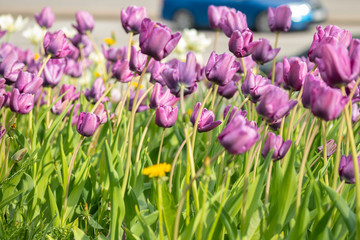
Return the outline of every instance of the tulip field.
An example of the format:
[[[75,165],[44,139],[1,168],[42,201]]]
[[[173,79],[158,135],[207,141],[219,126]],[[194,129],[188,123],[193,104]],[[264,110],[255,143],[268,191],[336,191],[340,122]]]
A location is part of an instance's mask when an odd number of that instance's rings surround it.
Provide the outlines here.
[[[360,239],[360,134],[359,111],[360,93],[360,39],[354,38],[350,32],[335,25],[317,26],[312,43],[306,56],[277,57],[282,48],[277,41],[291,29],[291,9],[286,5],[268,9],[268,25],[275,39],[254,39],[244,14],[232,8],[211,5],[208,9],[208,19],[215,36],[211,39],[191,28],[177,33],[165,25],[149,19],[145,8],[132,6],[121,10],[120,21],[128,37],[128,46],[118,46],[115,32],[104,37],[104,42],[95,42],[92,35],[96,22],[90,12],[77,11],[72,29],[54,29],[55,14],[47,6],[34,15],[36,24],[22,33],[35,47],[31,50],[12,44],[12,33],[21,31],[27,20],[19,16],[16,20],[9,14],[0,17],[0,239],[158,239],[162,240],[193,239]],[[219,33],[229,37],[227,52],[216,52]],[[213,50],[210,55],[203,54],[208,48]]]

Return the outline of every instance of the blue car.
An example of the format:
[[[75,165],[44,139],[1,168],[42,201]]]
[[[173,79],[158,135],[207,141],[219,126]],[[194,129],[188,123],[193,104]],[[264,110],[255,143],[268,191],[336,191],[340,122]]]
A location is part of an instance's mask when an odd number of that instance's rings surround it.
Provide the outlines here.
[[[194,27],[199,28],[209,28],[207,10],[210,5],[220,6],[223,5],[240,11],[247,15],[248,28],[259,31],[269,31],[267,20],[267,15],[268,7],[276,8],[277,6],[285,4],[289,6],[292,11],[292,21],[291,30],[303,30],[307,28],[310,23],[321,22],[326,20],[327,12],[317,0],[217,0],[213,1],[207,0],[163,0],[162,17],[167,20],[175,21],[177,27],[181,29]]]

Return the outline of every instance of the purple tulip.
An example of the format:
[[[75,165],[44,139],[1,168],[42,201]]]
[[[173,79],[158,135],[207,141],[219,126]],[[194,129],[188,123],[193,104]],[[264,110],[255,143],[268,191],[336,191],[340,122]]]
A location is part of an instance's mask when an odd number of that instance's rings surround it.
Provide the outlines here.
[[[28,93],[35,94],[36,91],[41,87],[43,83],[43,79],[42,78],[28,72],[20,72],[18,76],[17,80],[14,86],[21,92],[19,93]]]
[[[199,102],[195,104],[194,110],[190,118],[190,120],[194,127],[197,118],[199,113],[200,115],[200,117],[198,123],[197,130],[200,132],[206,132],[210,131],[221,124],[223,122],[219,120],[218,121],[214,121],[215,117],[214,113],[211,111],[204,108],[200,114],[199,112],[201,105],[201,103]]]
[[[344,29],[340,29],[338,26],[332,25],[330,25],[326,26],[323,30],[322,26],[318,25],[317,27],[317,31],[314,35],[312,44],[307,54],[311,61],[315,63],[315,59],[321,57],[322,52],[321,47],[324,43],[325,44],[329,43],[333,45],[339,44],[343,45],[347,48],[349,46],[352,38],[352,36],[350,32]]]
[[[360,114],[360,112],[357,104],[352,104],[352,122],[354,123],[358,121]]]
[[[346,183],[353,184],[355,183],[355,173],[354,166],[352,158],[352,154],[350,154],[350,155],[346,157],[345,155],[342,156],[340,160],[339,169],[339,175],[342,180],[345,180]],[[358,160],[358,164],[360,165],[360,156],[356,159]],[[360,174],[360,170],[359,173],[357,174]]]
[[[98,101],[104,93],[105,91],[105,87],[103,83],[103,79],[101,78],[96,78],[94,82],[91,89],[86,89],[85,94],[86,99],[90,102],[92,102],[94,103]],[[103,102],[108,101],[108,97],[106,97],[101,101]]]
[[[76,128],[79,134],[83,135],[81,136],[89,137],[93,135],[100,123],[100,119],[99,118],[96,114],[92,113],[81,112],[78,119]]]
[[[182,86],[184,89],[184,96],[193,93],[197,89],[196,78],[197,75],[196,70],[196,58],[194,52],[188,52],[186,63],[179,61],[175,61],[173,66],[169,65],[163,71],[162,76],[164,81],[169,89],[171,93],[180,98],[180,93]]]
[[[142,21],[147,17],[146,9],[144,7],[130,6],[125,9],[122,9],[120,18],[122,25],[124,29],[127,33],[132,32],[137,35],[140,31]]]
[[[231,154],[236,154],[244,153],[247,151],[259,140],[260,136],[256,127],[253,126],[245,117],[240,114],[236,114],[231,121],[218,136],[218,139],[221,145]]]
[[[250,71],[249,71],[246,76],[241,86],[241,91],[244,95],[245,96],[249,96],[251,101],[254,103],[258,102],[261,98],[270,88],[269,89],[269,84],[271,84],[271,82],[269,79],[265,78],[260,75],[256,75],[256,76]]]
[[[93,50],[93,46],[91,42],[91,41],[88,36],[79,34],[77,34],[72,38],[70,39],[71,43],[79,49],[81,49],[81,53],[82,53],[84,57],[88,57]]]
[[[134,73],[129,69],[129,62],[126,60],[118,60],[114,66],[113,65],[112,72],[114,77],[121,82],[125,83],[131,81],[133,77]]]
[[[251,54],[253,60],[261,65],[274,59],[279,52],[280,50],[280,48],[272,49],[271,44],[270,46],[269,40],[264,38],[261,38],[259,39],[260,43],[256,48],[252,54],[252,56]]]
[[[325,44],[322,48],[322,54],[321,58],[316,58],[316,63],[318,66],[321,76],[325,82],[329,85],[333,87],[337,87],[347,84],[358,77],[360,69],[360,45],[351,51],[351,56],[345,46],[341,45],[337,45]]]
[[[266,140],[265,141],[265,142],[261,153],[264,159],[273,148],[273,152],[272,159],[276,160],[280,160],[281,159],[285,156],[289,149],[293,141],[289,140],[288,140],[284,142],[281,136],[279,135],[275,135],[274,133],[270,132],[269,132]]]
[[[73,25],[74,28],[81,34],[85,34],[88,32],[92,32],[92,31],[94,27],[94,21],[93,17],[89,12],[83,11],[80,11],[76,12],[76,19],[77,25]]]
[[[129,64],[130,70],[131,70],[140,74],[143,70],[145,66],[148,57],[147,56],[147,55],[141,53],[141,51],[137,51],[135,47],[133,46],[131,46],[131,52]]]
[[[166,84],[163,78],[162,72],[167,68],[167,65],[162,63],[158,61],[154,61],[150,69],[148,68],[150,75],[150,82],[155,83],[155,82],[159,83],[163,86],[166,86]],[[151,60],[150,62],[152,62]]]
[[[241,64],[235,60],[235,57],[227,53],[224,53],[220,55],[217,54],[213,51],[210,56],[205,69],[205,73],[208,80],[222,86],[224,86],[229,83],[232,79],[234,75],[238,70]]]
[[[70,101],[68,100],[59,99],[53,106],[51,109],[51,111],[53,114],[60,115],[66,108]],[[56,98],[54,96],[53,101],[54,102]]]
[[[206,75],[205,74],[205,67],[202,67],[198,62],[196,65],[196,71],[197,75],[196,80],[198,82],[203,81],[201,80],[205,79]]]
[[[5,135],[6,131],[5,127],[3,130],[1,125],[0,124],[0,139]]]
[[[149,109],[149,108],[146,103],[146,98],[144,98],[142,102],[140,104],[137,110],[136,111],[137,113],[145,111]],[[132,111],[134,96],[135,98],[135,92],[131,90],[130,89],[129,104],[129,111]],[[141,91],[140,89],[137,101],[137,105],[138,104],[140,99],[144,94],[145,93],[142,89]]]
[[[302,103],[305,108],[310,108],[311,103],[311,99],[313,95],[312,93],[312,89],[316,88],[321,85],[326,85],[324,81],[319,77],[318,77],[313,74],[309,73],[307,74],[306,74],[303,87],[303,93],[301,97],[302,97]]]
[[[43,85],[46,86],[54,87],[61,81],[64,71],[65,66],[65,62],[64,59],[50,59],[46,65],[45,66],[43,72],[44,81]]]
[[[246,117],[247,113],[246,111],[239,110],[237,107],[233,106],[230,104],[231,105],[227,105],[224,110],[223,115],[223,119],[225,120],[228,114],[229,114],[228,120],[226,124],[227,125],[230,121],[231,123],[231,121],[235,115],[239,114],[243,116],[244,117]],[[232,109],[230,113],[229,112],[231,107],[232,107]]]
[[[335,153],[337,146],[337,145],[333,139],[329,139],[326,144],[327,155],[328,159],[333,153]],[[322,145],[318,147],[318,151],[321,152],[323,151],[323,145]]]
[[[34,96],[33,94],[25,93],[20,93],[18,89],[17,88],[13,88],[11,95],[9,107],[10,107],[11,111],[15,112],[19,114],[26,114],[30,112],[33,108],[34,104]]]
[[[53,24],[55,20],[55,16],[50,7],[46,7],[42,9],[42,10],[39,14],[35,14],[34,16],[36,21],[39,25],[41,27],[49,29]]]
[[[268,8],[268,21],[269,27],[272,32],[276,32],[281,31],[285,32],[289,31],[289,30],[291,26],[291,17],[292,13],[289,6],[285,5],[281,5],[275,8],[275,9],[271,7]]]
[[[287,92],[278,87],[273,86],[261,99],[256,109],[259,115],[260,115],[266,119],[267,121],[271,123],[281,119],[283,117],[288,114],[291,109],[297,104],[297,101],[292,100],[290,99],[289,101],[289,97]]]
[[[105,58],[109,61],[114,63],[118,61],[118,60],[122,60],[126,59],[127,49],[128,48],[124,46],[124,47],[116,49],[114,48],[108,47],[110,48],[106,49],[104,44],[101,45],[103,54]]]
[[[100,120],[100,124],[103,124],[107,122],[108,121],[107,112],[104,106],[104,104],[100,103],[94,112],[99,118]],[[114,114],[109,114],[111,120],[114,116]]]
[[[176,122],[178,113],[178,107],[164,106],[160,106],[156,108],[155,124],[159,126],[159,127],[168,128],[172,127]]]
[[[281,62],[277,62],[275,66],[275,84],[276,86],[280,86],[282,85],[284,81],[283,76],[283,63]],[[268,77],[270,79],[272,75],[272,67],[269,72]]]
[[[235,56],[239,58],[248,56],[254,52],[257,47],[260,43],[259,41],[254,41],[253,43],[253,33],[250,29],[246,29],[241,32],[239,30],[235,30],[231,35],[229,42],[229,49]]]
[[[59,96],[63,95],[66,91],[66,94],[61,98],[64,100],[69,100],[74,102],[80,98],[80,92],[76,92],[76,87],[74,85],[70,84],[63,84],[60,89]]]
[[[2,89],[0,89],[0,109],[6,104],[8,100],[8,96],[6,92]]]
[[[80,51],[76,46],[71,43],[69,43],[70,54],[68,56],[67,54],[67,59],[77,60],[80,56]]]
[[[178,43],[182,35],[178,32],[174,33],[176,34],[171,34],[171,30],[166,26],[159,23],[152,22],[150,19],[146,18],[142,22],[140,32],[139,41],[141,52],[150,56],[159,61],[166,57],[171,53]]]
[[[161,84],[157,83],[155,83],[152,94],[150,98],[150,105],[149,103],[150,108],[155,109],[160,106],[173,106],[178,100],[179,99],[172,94],[171,94],[169,89],[162,89],[162,88]]]
[[[251,56],[249,56],[241,58],[244,60],[246,72],[251,71],[255,67],[257,63],[253,60],[252,60]],[[243,65],[241,63],[239,69],[237,72],[240,73],[244,73]]]
[[[340,90],[329,87],[326,85],[321,85],[321,84],[312,89],[311,106],[311,112],[316,116],[326,121],[334,120],[339,117],[346,104],[349,100],[347,96],[343,96]]]
[[[308,65],[299,58],[292,58],[289,60],[285,57],[284,56],[283,63],[283,70],[284,88],[289,89],[291,88],[295,91],[300,91],[300,90],[302,86],[306,75],[308,71],[307,66]]]
[[[235,74],[230,82],[224,86],[219,86],[218,89],[217,93],[221,96],[226,98],[227,99],[231,99],[235,94],[238,90],[237,85],[240,80],[241,80],[241,76]]]
[[[218,6],[210,5],[208,8],[208,19],[210,27],[210,28],[215,29],[220,29],[220,22],[223,21],[224,18],[226,14],[230,11],[236,11],[235,9],[224,6]]]
[[[52,58],[63,58],[70,54],[71,52],[69,45],[69,43],[63,31],[60,30],[52,34],[49,32],[46,33],[44,37],[43,44],[46,55],[51,55]]]
[[[0,64],[0,75],[2,75],[6,81],[7,84],[12,84],[16,82],[19,72],[21,72],[21,71],[24,66],[24,64],[18,62],[18,56],[16,52],[12,51],[7,56],[3,58],[1,63]]]
[[[67,58],[65,62],[65,66],[64,71],[65,74],[70,76],[74,78],[80,78],[83,72],[83,63],[70,58]]]
[[[241,32],[246,29],[248,28],[247,22],[246,15],[239,11],[228,11],[223,17],[223,19],[219,24],[220,27],[223,31],[226,36],[230,38],[233,32],[237,30],[239,30]]]

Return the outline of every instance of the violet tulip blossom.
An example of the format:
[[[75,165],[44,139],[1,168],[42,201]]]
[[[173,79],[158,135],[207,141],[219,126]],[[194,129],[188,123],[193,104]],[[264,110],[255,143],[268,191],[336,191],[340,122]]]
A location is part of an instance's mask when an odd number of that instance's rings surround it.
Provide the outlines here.
[[[276,86],[280,86],[282,85],[284,81],[283,76],[283,63],[281,62],[277,62],[275,66],[275,84]],[[270,80],[271,79],[272,73],[272,68],[271,68],[267,76]]]
[[[132,80],[134,73],[130,70],[129,65],[129,61],[125,60],[118,60],[115,64],[112,69],[113,76],[118,80],[123,83],[129,82]]]
[[[140,31],[142,21],[147,17],[146,9],[144,7],[130,6],[125,9],[122,9],[120,18],[122,25],[124,29],[127,33],[132,32],[133,32],[134,35],[139,33]]]
[[[107,112],[103,103],[100,103],[96,109],[95,109],[94,113],[98,116],[100,120],[100,124],[103,124],[107,122],[108,121]],[[111,120],[114,116],[114,114],[110,114],[109,112],[109,115]]]
[[[239,11],[228,11],[223,17],[223,19],[219,24],[220,27],[223,31],[226,36],[230,38],[233,32],[237,30],[239,30],[241,32],[246,29],[248,28],[247,22],[246,15]]]
[[[47,32],[44,37],[43,44],[46,55],[51,55],[52,58],[63,58],[70,54],[71,52],[69,45],[69,43],[63,31],[61,30],[58,31],[54,33]]]
[[[241,78],[241,76],[235,74],[230,82],[224,86],[219,86],[218,89],[217,93],[221,96],[226,98],[227,99],[231,99],[235,94],[238,90],[237,85]]]
[[[6,104],[8,100],[8,96],[4,90],[0,89],[0,109]]]
[[[273,132],[269,132],[266,140],[265,141],[263,148],[261,153],[264,158],[268,155],[271,150],[273,149],[273,153],[272,157],[275,161],[281,159],[285,156],[289,149],[293,141],[289,140],[288,140],[284,142],[281,136],[279,135],[274,134]]]
[[[271,44],[270,46],[269,40],[264,38],[261,38],[259,39],[260,43],[253,52],[251,56],[254,61],[261,65],[265,63],[273,60],[279,52],[280,50],[280,48],[272,49]]]
[[[89,12],[83,11],[78,11],[75,16],[76,18],[77,25],[73,25],[74,28],[81,34],[85,34],[88,32],[92,32],[92,31],[94,27],[94,21],[93,17]]]
[[[93,50],[93,46],[91,42],[91,41],[87,35],[76,34],[73,38],[70,39],[71,43],[79,49],[81,49],[81,53],[82,53],[84,57],[88,57]]]
[[[259,140],[260,136],[256,127],[252,126],[250,122],[246,118],[240,114],[236,114],[230,122],[219,135],[218,139],[221,145],[231,154],[235,155],[243,153],[247,151]]]
[[[155,123],[155,124],[159,126],[159,127],[168,128],[172,127],[176,122],[178,113],[178,107],[164,106],[160,106],[156,108]]]
[[[358,104],[352,104],[352,122],[354,123],[358,121],[360,115],[360,111],[358,107]]]
[[[229,113],[228,121],[227,119],[227,121],[226,126],[230,121],[231,123],[231,121],[235,115],[239,114],[243,116],[244,117],[246,117],[247,113],[248,112],[244,110],[244,111],[238,109],[237,107],[233,106],[230,104],[231,105],[227,105],[224,110],[223,115],[223,117],[224,121]],[[230,114],[229,112],[231,108],[231,110]]]
[[[90,90],[88,89],[86,89],[85,94],[86,99],[90,102],[92,102],[94,103],[98,101],[104,93],[106,89],[105,88],[102,78],[96,78]],[[108,97],[104,97],[102,101],[103,102],[108,101]]]
[[[360,174],[360,170],[359,169],[359,173],[355,173],[354,168],[354,166],[352,158],[352,154],[351,154],[348,156],[343,155],[340,160],[339,169],[339,175],[342,180],[345,180],[346,183],[353,184],[355,183],[355,174]],[[356,159],[358,160],[358,164],[360,165],[360,156]]]
[[[251,101],[254,103],[258,102],[263,95],[270,89],[269,87],[271,83],[270,79],[265,78],[260,75],[256,75],[256,76],[250,71],[249,71],[246,76],[241,86],[241,91],[244,95],[245,96],[249,96]]]
[[[26,114],[30,112],[33,108],[34,104],[34,96],[33,94],[25,93],[20,93],[20,92],[17,88],[13,88],[11,95],[10,102],[9,106],[11,110],[12,111],[19,114]]]
[[[66,94],[61,98],[64,100],[69,100],[74,102],[80,98],[80,92],[76,92],[76,87],[74,85],[70,84],[63,84],[60,89],[59,96],[63,95],[66,91]]]
[[[283,70],[284,88],[288,89],[289,88],[293,89],[295,91],[300,91],[300,90],[302,86],[306,75],[308,71],[307,66],[308,65],[299,58],[292,58],[289,60],[285,57],[284,56],[283,63]]]
[[[11,52],[3,58],[0,64],[0,75],[2,75],[6,81],[7,84],[12,84],[16,82],[19,72],[21,71],[24,66],[24,64],[18,62],[18,56],[16,52],[14,51]]]
[[[81,112],[78,119],[76,128],[79,134],[83,135],[81,136],[89,137],[93,135],[100,123],[100,119],[99,118],[96,114],[92,113]]]
[[[41,77],[37,77],[37,76],[31,73],[27,72],[20,72],[14,86],[21,92],[19,93],[28,93],[35,94],[37,90],[41,87],[43,83],[43,79]]]
[[[321,85],[326,85],[326,84],[321,78],[314,75],[315,74],[307,73],[305,77],[304,83],[303,86],[303,93],[301,97],[302,99],[302,103],[305,108],[310,108],[311,103],[311,99],[313,95],[312,90],[312,89],[316,88]]]
[[[166,84],[163,77],[162,73],[167,67],[167,65],[162,63],[158,61],[154,61],[150,69],[148,68],[150,75],[150,82],[155,83],[155,82],[159,83],[163,86],[166,86]]]
[[[200,108],[201,107],[201,103],[199,101],[195,106],[191,116],[190,119],[190,120],[194,127],[198,116],[198,114],[200,114],[200,117],[198,122],[197,129],[200,132],[206,132],[210,131],[218,126],[223,122],[219,120],[218,121],[214,121],[215,117],[214,113],[210,110],[208,110],[205,108],[203,109],[201,113],[199,113]]]
[[[281,5],[275,8],[275,9],[271,7],[268,8],[268,21],[269,27],[272,32],[281,32],[279,31],[285,32],[289,31],[289,30],[291,26],[291,17],[292,13],[289,6],[285,5]]]
[[[230,11],[236,11],[235,9],[224,6],[218,6],[210,5],[208,8],[208,18],[209,24],[211,29],[220,29],[220,22],[223,21],[224,18],[226,14]]]
[[[239,58],[248,56],[254,52],[257,47],[260,43],[259,41],[253,41],[253,33],[250,29],[246,29],[241,32],[239,30],[235,30],[231,35],[229,42],[229,51],[233,53],[235,56]]]
[[[53,24],[55,20],[55,16],[50,7],[44,7],[40,13],[34,15],[36,21],[39,25],[39,26],[47,29],[51,27]]]
[[[178,32],[171,34],[170,28],[162,24],[153,22],[150,19],[146,18],[142,21],[139,38],[139,42],[141,50],[141,52],[150,56],[159,61],[168,56],[174,49],[178,43],[182,35]]]
[[[326,144],[327,155],[328,159],[333,153],[335,153],[337,146],[337,145],[333,139],[329,139]],[[322,145],[317,148],[319,152],[322,152],[323,150],[323,145]]]
[[[194,52],[188,52],[186,63],[179,61],[174,61],[172,67],[170,66],[163,70],[162,76],[165,82],[171,93],[178,97],[180,97],[181,88],[184,88],[184,96],[192,93],[197,89],[196,79],[197,75],[196,70],[196,58]]]
[[[127,49],[125,46],[117,49],[115,48],[110,47],[106,49],[104,44],[101,45],[103,54],[106,60],[107,60],[114,63],[118,61],[118,60],[122,60],[126,59]]]
[[[169,89],[162,89],[162,88],[161,84],[157,83],[155,83],[152,94],[150,98],[150,102],[149,107],[153,109],[154,109],[160,106],[173,106],[178,100],[179,99],[172,94],[171,94]]]
[[[269,123],[275,122],[279,120],[283,117],[288,114],[291,109],[297,104],[297,101],[292,100],[290,99],[289,101],[289,97],[287,92],[278,87],[273,86],[261,99],[256,109],[259,115],[260,115],[266,119]]]
[[[5,127],[3,130],[1,125],[0,124],[0,139],[5,135],[6,131]]]
[[[70,58],[67,58],[65,62],[65,66],[64,71],[65,74],[70,76],[74,78],[80,78],[83,72],[83,63]]]
[[[59,115],[65,110],[68,105],[70,101],[70,100],[59,99],[56,103],[52,106],[51,111],[53,114]],[[54,98],[53,96],[53,103],[56,99],[55,96]]]
[[[129,64],[130,70],[131,70],[140,74],[143,70],[147,61],[147,55],[141,53],[141,51],[137,51],[135,47],[136,46],[131,46],[131,52]]]
[[[55,87],[61,80],[64,72],[65,67],[65,63],[64,59],[50,59],[46,65],[45,66],[43,72],[44,83],[42,84],[45,86]]]
[[[226,53],[224,53],[220,55],[216,54],[214,50],[210,56],[205,69],[205,73],[208,80],[219,85],[224,86],[229,83],[232,79],[234,75],[238,70],[239,69],[241,64],[237,62],[234,56],[230,54]]]

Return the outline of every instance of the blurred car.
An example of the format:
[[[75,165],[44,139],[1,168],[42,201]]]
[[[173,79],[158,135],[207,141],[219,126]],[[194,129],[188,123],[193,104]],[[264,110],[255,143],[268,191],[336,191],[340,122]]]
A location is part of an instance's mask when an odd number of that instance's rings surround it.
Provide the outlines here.
[[[289,6],[292,12],[292,21],[291,30],[304,30],[312,23],[325,21],[327,16],[327,12],[318,0],[217,0],[213,1],[209,0],[163,0],[162,17],[167,20],[172,20],[176,22],[176,26],[182,29],[194,27],[199,28],[208,28],[209,26],[207,12],[208,6],[212,5],[219,6],[223,5],[240,11],[247,15],[248,28],[259,31],[269,31],[267,16],[268,7],[276,8],[277,6],[285,4]]]

